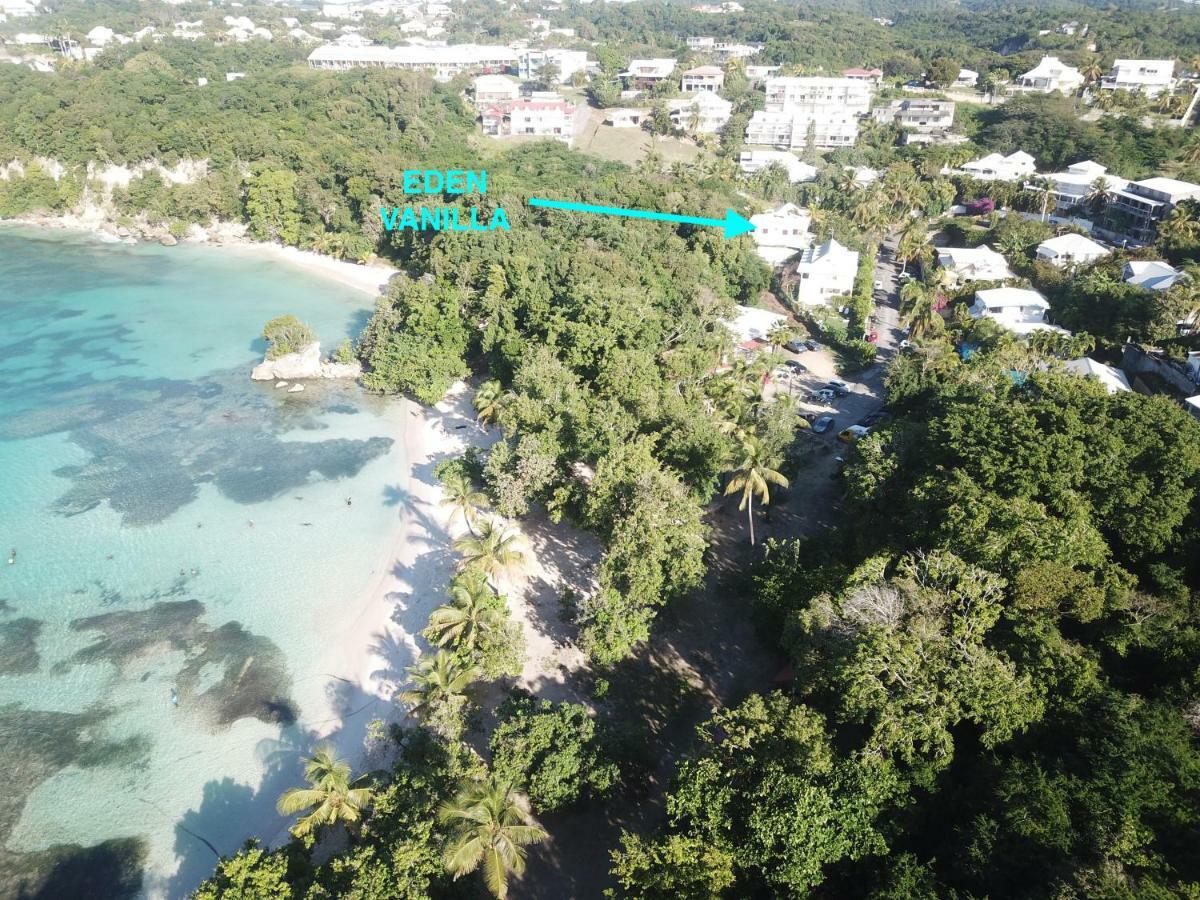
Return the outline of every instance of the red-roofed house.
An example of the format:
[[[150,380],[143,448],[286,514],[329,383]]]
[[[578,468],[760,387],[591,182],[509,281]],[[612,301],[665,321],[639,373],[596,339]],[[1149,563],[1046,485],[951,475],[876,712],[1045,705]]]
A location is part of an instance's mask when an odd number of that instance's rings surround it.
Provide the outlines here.
[[[569,143],[572,138],[575,107],[564,99],[555,100],[539,100],[519,101],[511,106],[509,113],[510,125],[509,132],[514,135],[532,135],[550,137]]]
[[[878,86],[882,83],[883,71],[877,68],[866,69],[864,68],[850,68],[843,71],[843,77],[856,80],[868,82],[873,85]]]

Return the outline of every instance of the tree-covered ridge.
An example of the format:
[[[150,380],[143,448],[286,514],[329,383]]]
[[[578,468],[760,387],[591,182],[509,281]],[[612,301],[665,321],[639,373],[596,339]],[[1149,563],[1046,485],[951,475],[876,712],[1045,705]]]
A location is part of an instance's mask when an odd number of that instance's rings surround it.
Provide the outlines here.
[[[843,526],[806,541],[772,545],[757,575],[756,615],[792,662],[788,690],[720,714],[702,729],[699,752],[677,776],[666,828],[652,838],[627,836],[613,871],[631,896],[804,896],[812,885],[833,896],[932,897],[1193,896],[1200,888],[1200,866],[1193,850],[1200,835],[1200,616],[1200,426],[1170,401],[1126,392],[1110,395],[1097,383],[1061,372],[1058,361],[1022,347],[987,323],[951,322],[947,337],[930,337],[892,363],[887,382],[897,419],[859,443],[844,475],[848,503]],[[950,341],[975,348],[965,362]],[[780,883],[780,872],[809,873]]]

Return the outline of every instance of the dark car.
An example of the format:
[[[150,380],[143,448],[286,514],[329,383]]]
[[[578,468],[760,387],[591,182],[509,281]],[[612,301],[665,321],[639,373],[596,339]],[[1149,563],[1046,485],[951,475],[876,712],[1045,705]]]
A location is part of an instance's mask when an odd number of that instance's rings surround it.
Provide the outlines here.
[[[849,385],[843,381],[837,380],[831,380],[821,387],[823,389],[833,392],[836,397],[844,397],[848,395],[849,391]]]
[[[810,424],[814,423],[819,417],[818,414],[810,412],[803,412],[799,415]]]
[[[891,422],[893,417],[890,413],[883,411],[879,411],[870,414],[862,419],[859,424],[866,427],[870,427],[885,426]]]
[[[798,373],[806,373],[808,370],[805,365],[796,360],[787,360],[782,364],[787,367]]]
[[[804,343],[810,351],[816,351],[821,349],[821,345],[817,341],[813,340],[808,340]]]
[[[825,433],[833,427],[835,421],[833,417],[828,415],[819,417],[816,421],[812,423],[811,428],[814,433],[821,434]]]
[[[791,340],[784,345],[787,350],[793,353],[800,353],[807,352],[809,348],[805,342],[798,340]]]

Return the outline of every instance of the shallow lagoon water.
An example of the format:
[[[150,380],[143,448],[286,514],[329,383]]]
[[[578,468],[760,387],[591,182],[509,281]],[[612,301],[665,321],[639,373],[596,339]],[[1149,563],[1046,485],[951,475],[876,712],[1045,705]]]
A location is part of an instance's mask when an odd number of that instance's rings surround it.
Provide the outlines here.
[[[0,898],[41,891],[43,896],[182,896],[211,870],[215,852],[232,853],[249,834],[278,835],[284,823],[272,812],[275,796],[297,779],[297,754],[349,712],[361,729],[372,714],[357,698],[339,697],[328,651],[381,564],[398,521],[398,487],[404,476],[402,403],[367,396],[352,385],[314,384],[298,395],[247,379],[263,348],[256,337],[266,319],[289,312],[310,323],[327,350],[360,330],[371,310],[371,297],[296,269],[215,248],[108,245],[86,237],[0,229],[0,558],[0,757],[15,780],[0,802]]]

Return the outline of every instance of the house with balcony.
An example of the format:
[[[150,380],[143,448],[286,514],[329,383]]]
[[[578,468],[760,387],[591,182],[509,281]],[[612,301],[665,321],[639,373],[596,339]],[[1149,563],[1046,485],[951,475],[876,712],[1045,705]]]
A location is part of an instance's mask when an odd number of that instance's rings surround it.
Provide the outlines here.
[[[1067,331],[1046,321],[1049,310],[1049,303],[1039,292],[1029,289],[1008,287],[979,290],[967,312],[975,319],[987,318],[992,320],[1005,329],[1022,336],[1038,331],[1048,330],[1068,335]]]
[[[739,166],[744,175],[750,176],[772,165],[778,165],[787,173],[789,182],[793,184],[815,180],[819,171],[816,167],[804,162],[791,152],[771,150],[752,150],[739,153]]]
[[[879,87],[882,83],[884,74],[882,70],[877,68],[851,68],[843,71],[843,77],[854,80],[859,80],[867,83],[874,87]]]
[[[1103,232],[1106,238],[1124,243],[1149,244],[1155,240],[1158,223],[1180,203],[1186,200],[1200,199],[1200,185],[1164,177],[1154,177],[1129,183],[1122,188],[1110,191],[1102,226],[1098,224],[1097,229]]]
[[[619,74],[626,79],[633,85],[643,89],[651,87],[672,77],[676,67],[676,60],[672,58],[652,58],[648,59],[635,59],[631,60],[627,71]]]
[[[474,102],[477,107],[516,102],[520,96],[520,85],[515,79],[501,75],[483,75],[475,78],[473,85]]]
[[[1078,217],[1090,218],[1089,206],[1097,207],[1107,200],[1108,191],[1124,189],[1129,182],[1109,173],[1104,166],[1089,160],[1069,165],[1065,171],[1042,176],[1049,184],[1045,187],[1028,182],[1024,187],[1028,190],[1047,190],[1050,196],[1046,211],[1052,221],[1080,221]],[[1086,227],[1091,225],[1089,220]]]
[[[1122,90],[1140,93],[1148,97],[1154,97],[1164,92],[1171,93],[1177,84],[1174,75],[1175,60],[1152,60],[1116,59],[1108,76],[1101,77],[1100,86],[1102,90]]]
[[[1047,262],[1059,268],[1091,265],[1111,253],[1106,247],[1087,237],[1074,233],[1067,233],[1044,241],[1038,245],[1036,252],[1037,259]]]
[[[954,285],[980,281],[1004,281],[1012,278],[1013,274],[1003,255],[986,246],[970,248],[958,248],[944,247],[937,250],[937,264],[947,271]]]
[[[827,109],[817,110],[810,109],[801,111],[775,112],[760,110],[755,112],[746,127],[745,143],[755,145],[766,145],[782,149],[805,149],[811,141],[814,148],[853,147],[858,135],[858,119],[852,114]]]
[[[980,74],[976,71],[964,68],[960,68],[959,73],[952,87],[962,89],[973,88],[977,86]]]
[[[728,121],[732,112],[732,103],[712,93],[697,93],[687,98],[667,101],[668,115],[677,128],[688,133],[707,134],[718,134]]]
[[[1070,96],[1084,84],[1085,79],[1079,70],[1064,63],[1056,57],[1047,56],[1043,58],[1035,68],[1019,76],[1008,88],[1010,93],[1038,93],[1047,94],[1057,92]]]
[[[790,267],[790,272],[784,278],[785,288],[796,302],[805,305],[821,305],[836,297],[849,295],[853,290],[859,262],[859,253],[850,250],[831,238],[823,244],[803,250]]]
[[[509,133],[513,135],[527,135],[551,138],[570,144],[573,133],[575,106],[560,98],[556,99],[533,99],[515,102],[509,109]]]
[[[568,84],[576,72],[586,72],[588,65],[587,52],[553,48],[551,49],[526,49],[519,51],[517,58],[517,67],[518,77],[524,81],[536,80],[550,74],[550,80],[559,84]]]
[[[681,78],[681,89],[684,94],[699,93],[717,93],[723,87],[725,75],[722,69],[717,66],[698,66],[683,72]]]
[[[891,101],[888,105],[873,107],[871,115],[874,120],[883,124],[899,126],[905,132],[904,143],[951,143],[955,138],[948,133],[954,122],[955,102],[918,98],[905,98]],[[961,140],[966,140],[964,135]]]
[[[776,209],[754,215],[749,219],[756,229],[749,234],[755,244],[758,255],[771,266],[776,267],[781,265],[798,252],[812,245],[812,236],[810,232],[811,216],[808,210],[787,202]]]
[[[852,114],[868,114],[873,93],[873,85],[869,82],[853,78],[819,77],[775,77],[767,79],[765,89],[767,111],[787,111],[824,108],[840,110]]]

